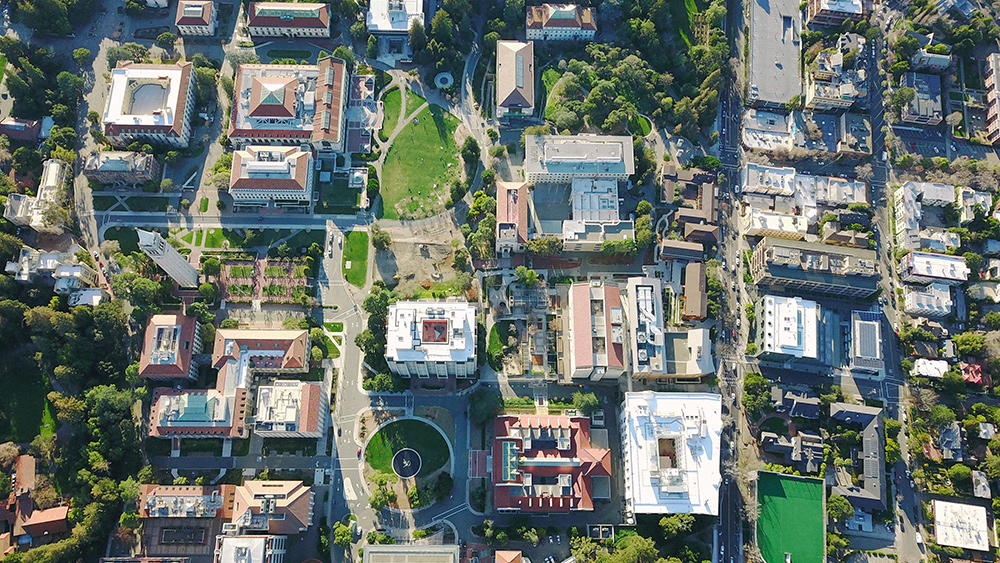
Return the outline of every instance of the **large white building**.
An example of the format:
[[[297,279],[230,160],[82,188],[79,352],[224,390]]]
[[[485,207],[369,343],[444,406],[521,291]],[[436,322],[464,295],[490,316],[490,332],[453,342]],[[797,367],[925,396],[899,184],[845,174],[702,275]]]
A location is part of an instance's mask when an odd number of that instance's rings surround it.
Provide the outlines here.
[[[921,228],[920,224],[923,217],[923,206],[943,207],[957,202],[955,186],[925,182],[908,181],[898,188],[894,194],[893,206],[895,223],[895,234],[897,246],[909,250],[916,250],[921,248]]]
[[[634,173],[634,163],[633,140],[628,136],[607,136],[585,135],[566,136],[546,135],[532,135],[525,138],[525,165],[526,180],[530,183],[555,182],[568,183],[576,177],[609,178],[625,180]]]
[[[57,234],[62,232],[64,224],[57,214],[50,212],[58,209],[59,204],[58,200],[64,183],[66,179],[66,166],[61,160],[49,159],[43,164],[43,170],[36,196],[14,193],[9,194],[4,212],[4,218],[16,225],[30,228],[39,233],[50,234]]]
[[[477,368],[476,332],[477,328],[477,310],[475,304],[462,301],[401,301],[390,305],[388,312],[386,342],[386,360],[391,371],[399,376],[426,379],[433,377],[444,379],[451,377],[466,378],[474,376]]]
[[[306,206],[311,202],[315,178],[315,170],[312,152],[294,147],[266,146],[249,146],[244,149],[235,151],[233,155],[230,183],[230,193],[234,201],[234,206],[269,207],[292,205]]]
[[[218,535],[215,540],[214,563],[283,563],[286,550],[285,544],[288,536],[278,535]]]
[[[157,232],[152,232],[136,229],[138,237],[138,245],[140,249],[172,278],[180,287],[191,288],[198,286],[199,278],[198,271],[189,263],[187,259],[174,248]]]
[[[235,79],[236,99],[233,104],[228,135],[231,142],[238,147],[250,144],[281,145],[299,145],[311,143],[319,150],[343,151],[346,134],[344,115],[345,100],[348,94],[346,65],[342,60],[325,56],[315,65],[264,65],[260,64],[240,65]],[[299,4],[280,4],[284,6],[295,6]]]
[[[111,72],[109,93],[102,120],[104,134],[113,145],[123,147],[136,141],[185,148],[189,145],[191,131],[190,120],[195,104],[195,94],[193,84],[193,65],[189,62],[178,62],[174,64],[137,64],[130,61],[121,61]]]
[[[833,207],[842,207],[852,203],[869,203],[868,186],[863,182],[838,177],[818,176],[797,173],[795,169],[790,167],[772,167],[749,162],[744,168],[743,201],[751,206],[780,213],[800,215],[810,222],[816,222],[820,217],[818,206]]]
[[[280,2],[251,2],[247,14],[247,30],[251,36],[294,37],[330,37],[330,9],[327,3],[309,2],[286,3]]]
[[[288,438],[321,438],[327,425],[328,402],[320,384],[291,379],[277,379],[271,384],[258,386],[254,432],[263,437]]]
[[[633,524],[635,514],[701,514],[715,516],[719,515],[719,494],[721,486],[720,453],[722,427],[721,398],[718,394],[700,393],[661,393],[646,391],[626,393],[619,423],[620,427],[624,480],[625,524]]]
[[[990,551],[990,539],[991,533],[986,508],[983,506],[939,500],[933,500],[935,540],[938,545],[948,547],[954,547],[976,551]]]
[[[531,40],[593,40],[597,29],[596,20],[593,8],[580,6],[572,4],[543,4],[539,6],[528,6],[526,10],[526,39]]]
[[[205,36],[210,36],[214,35],[217,23],[217,5],[211,0],[180,0],[178,3],[175,24],[180,35]]]
[[[766,294],[761,301],[757,312],[758,338],[761,342],[760,349],[761,353],[815,359],[818,355],[818,303],[797,297],[784,297]]]
[[[387,49],[392,53],[406,54],[408,49],[409,31],[416,22],[427,28],[431,26],[425,25],[424,0],[370,0],[366,19],[368,33],[388,42]]]
[[[960,285],[968,280],[970,271],[963,256],[955,256],[913,251],[904,256],[900,263],[900,277],[906,283],[923,284],[940,283],[947,285]]]
[[[906,287],[904,301],[904,311],[910,315],[929,318],[940,318],[948,316],[952,310],[953,303],[950,290],[951,286],[941,283],[932,283],[925,287]]]

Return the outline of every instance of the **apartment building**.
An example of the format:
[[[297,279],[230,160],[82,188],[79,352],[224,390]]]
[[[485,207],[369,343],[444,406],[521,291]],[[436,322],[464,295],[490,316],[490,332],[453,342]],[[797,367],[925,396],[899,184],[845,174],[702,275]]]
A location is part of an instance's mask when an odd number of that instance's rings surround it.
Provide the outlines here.
[[[862,299],[870,297],[878,290],[877,256],[874,251],[826,244],[766,237],[755,246],[751,256],[749,270],[755,284],[765,285],[772,289],[795,295],[804,293]]]
[[[60,205],[60,200],[64,194],[63,188],[67,177],[67,165],[61,161],[54,159],[45,160],[37,192],[35,196],[11,192],[8,196],[4,211],[4,218],[18,226],[30,228],[39,234],[57,234],[62,233],[65,225],[58,212]]]
[[[399,301],[389,306],[386,331],[386,360],[391,371],[399,376],[426,379],[468,378],[473,376],[477,368],[476,353],[477,309],[475,304],[462,301]]]

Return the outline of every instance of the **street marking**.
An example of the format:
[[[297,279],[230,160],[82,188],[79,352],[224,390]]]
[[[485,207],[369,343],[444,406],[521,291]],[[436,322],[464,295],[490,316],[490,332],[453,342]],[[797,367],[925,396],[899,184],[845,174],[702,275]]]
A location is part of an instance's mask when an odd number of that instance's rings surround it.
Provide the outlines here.
[[[344,476],[344,494],[347,501],[353,501],[357,500],[357,495],[354,489],[350,478]]]

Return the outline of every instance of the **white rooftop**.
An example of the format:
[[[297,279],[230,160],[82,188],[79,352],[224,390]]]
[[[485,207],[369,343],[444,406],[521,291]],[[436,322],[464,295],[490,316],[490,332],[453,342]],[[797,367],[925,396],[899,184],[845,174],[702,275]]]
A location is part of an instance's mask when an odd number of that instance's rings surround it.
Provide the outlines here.
[[[271,559],[266,557],[269,551],[268,544],[273,536],[219,536],[216,563],[266,563]]]
[[[622,412],[624,436],[622,442],[624,467],[626,519],[636,514],[672,513],[719,515],[719,492],[721,483],[720,452],[722,425],[720,395],[705,393],[663,393],[645,391],[625,394]]]
[[[863,5],[861,0],[820,0],[820,5],[821,9],[829,10],[835,12],[850,14],[855,14],[859,15],[863,14]]]
[[[765,210],[755,207],[745,207],[743,219],[745,233],[753,234],[762,231],[778,231],[791,234],[795,233],[800,240],[808,231],[808,219],[801,215],[794,215]]]
[[[543,174],[569,174],[582,176],[595,175],[630,175],[634,173],[633,141],[629,136],[607,136],[585,135],[566,136],[554,135],[533,135],[525,138],[525,171],[528,175]]]
[[[390,305],[388,313],[386,357],[398,362],[464,362],[475,355],[476,337],[476,304],[460,301],[401,301]]]
[[[132,126],[173,126],[176,118],[181,94],[183,69],[175,65],[141,65],[115,69],[111,70],[110,91],[103,119],[103,123]]]
[[[574,178],[572,182],[572,218],[588,222],[618,222],[620,218],[618,199],[618,188],[616,179],[602,178]]]
[[[933,317],[942,317],[950,314],[953,304],[951,297],[950,286],[938,283],[932,283],[925,287],[907,287],[904,299],[906,312],[912,314]]]
[[[986,508],[982,506],[934,500],[934,511],[936,543],[941,546],[962,548],[979,551],[990,551],[989,533]]]
[[[797,297],[791,298],[771,295],[766,295],[763,300],[763,316],[759,330],[763,330],[763,352],[791,355],[798,358],[817,358],[817,332],[818,316],[817,303]]]
[[[934,360],[926,358],[919,358],[914,361],[914,366],[911,373],[921,377],[935,378],[940,379],[949,369],[949,364],[943,360]]]
[[[413,21],[419,21],[423,26],[424,22],[423,0],[371,0],[366,17],[367,26],[370,33],[408,33]]]
[[[970,271],[963,256],[956,256],[930,253],[926,252],[911,252],[907,259],[907,264],[910,273],[914,275],[938,278],[944,280],[967,281]]]
[[[744,111],[742,141],[747,148],[763,150],[774,150],[782,147],[791,149],[794,143],[794,134],[791,126],[792,122],[789,116],[784,114],[751,108]]]
[[[299,420],[300,414],[308,405],[303,404],[303,391],[310,384],[299,380],[280,379],[275,381],[270,385],[259,387],[257,393],[257,406],[255,414],[255,423],[260,424],[297,424],[302,432],[308,429],[302,428]],[[295,431],[293,427],[289,432]]]
[[[952,203],[956,201],[955,186],[926,182],[908,181],[900,187],[905,190],[911,190],[916,194],[922,194],[924,203],[939,205],[946,203]]]

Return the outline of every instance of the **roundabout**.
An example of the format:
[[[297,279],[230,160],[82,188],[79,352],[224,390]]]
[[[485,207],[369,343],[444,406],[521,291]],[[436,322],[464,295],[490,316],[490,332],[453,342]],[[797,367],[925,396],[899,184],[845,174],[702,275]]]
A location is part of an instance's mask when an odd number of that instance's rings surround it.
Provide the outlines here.
[[[401,478],[405,479],[415,477],[420,470],[421,466],[421,459],[419,453],[410,448],[402,448],[393,455],[392,465],[394,473]]]

